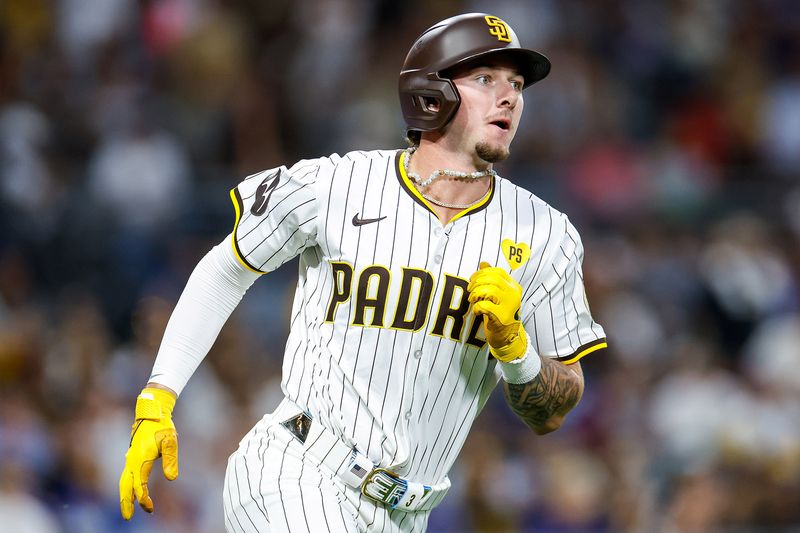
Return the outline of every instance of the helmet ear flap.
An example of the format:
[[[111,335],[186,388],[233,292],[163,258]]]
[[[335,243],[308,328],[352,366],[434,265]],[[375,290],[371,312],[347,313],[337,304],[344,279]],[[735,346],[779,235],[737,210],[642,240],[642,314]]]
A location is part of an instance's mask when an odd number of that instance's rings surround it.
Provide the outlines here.
[[[434,97],[420,95],[416,95],[416,99],[415,100],[416,104],[430,112],[437,112],[440,108],[440,102],[438,98]]]
[[[401,84],[400,97],[403,114],[410,129],[415,129],[421,131],[433,131],[442,128],[454,115],[460,103],[458,92],[451,80],[439,77],[435,72],[424,76],[423,72],[415,71],[401,73]],[[439,105],[433,106],[429,105],[431,99]]]

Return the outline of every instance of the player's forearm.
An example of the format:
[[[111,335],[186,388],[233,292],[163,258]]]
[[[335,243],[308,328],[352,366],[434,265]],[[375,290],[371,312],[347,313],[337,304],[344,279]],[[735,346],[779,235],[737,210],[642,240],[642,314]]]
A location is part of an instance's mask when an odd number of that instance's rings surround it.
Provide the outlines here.
[[[542,357],[542,367],[538,375],[527,383],[517,384],[503,383],[506,400],[514,413],[538,434],[542,435],[558,429],[567,413],[576,406],[583,392],[583,375],[579,364],[569,366],[547,357]]]
[[[150,377],[150,383],[158,383],[178,395],[210,349],[226,321],[258,274],[249,272],[238,264],[232,252],[229,242],[224,241],[215,247],[198,263],[178,301],[166,328]]]

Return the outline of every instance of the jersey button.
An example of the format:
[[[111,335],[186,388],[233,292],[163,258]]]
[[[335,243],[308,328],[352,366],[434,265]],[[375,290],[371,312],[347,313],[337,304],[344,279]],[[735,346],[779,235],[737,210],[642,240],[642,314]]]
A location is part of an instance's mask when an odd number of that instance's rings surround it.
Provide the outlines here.
[[[416,350],[413,355],[417,359],[421,358],[422,354],[422,351],[420,350]]]
[[[436,255],[434,258],[434,263],[436,264],[440,264],[442,260],[442,256],[440,255]]]
[[[404,416],[405,416],[406,419],[411,419],[412,415],[412,413],[410,410],[406,412]]]
[[[442,229],[438,227],[434,228],[434,234],[436,237],[440,237],[442,234]]]

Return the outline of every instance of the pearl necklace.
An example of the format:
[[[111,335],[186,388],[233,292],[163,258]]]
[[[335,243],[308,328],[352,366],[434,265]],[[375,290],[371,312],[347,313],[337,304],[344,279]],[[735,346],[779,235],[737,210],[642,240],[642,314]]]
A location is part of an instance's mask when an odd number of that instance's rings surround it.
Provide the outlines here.
[[[492,169],[468,173],[446,169],[433,171],[427,179],[423,181],[418,174],[410,172],[409,165],[411,155],[416,151],[416,147],[410,147],[406,152],[406,156],[404,159],[404,169],[407,175],[415,184],[423,198],[435,204],[446,208],[463,210],[474,206],[482,202],[489,196],[491,189],[479,199],[474,202],[467,204],[453,204],[444,202],[424,193],[421,189],[429,185],[440,176],[445,176],[473,180],[487,176],[496,177],[496,172]]]

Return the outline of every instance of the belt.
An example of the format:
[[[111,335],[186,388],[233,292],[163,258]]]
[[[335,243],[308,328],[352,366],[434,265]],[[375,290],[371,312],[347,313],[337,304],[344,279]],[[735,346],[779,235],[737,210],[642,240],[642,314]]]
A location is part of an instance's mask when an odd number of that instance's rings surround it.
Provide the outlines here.
[[[367,456],[350,446],[321,424],[314,423],[310,415],[295,406],[296,414],[279,423],[303,445],[307,456],[318,465],[323,465],[335,473],[346,486],[359,490],[365,497],[394,509],[405,511],[420,511],[433,509],[444,498],[450,487],[450,480],[446,477],[440,484],[430,485],[405,479],[387,468],[376,467]],[[286,410],[279,408],[275,413]]]

